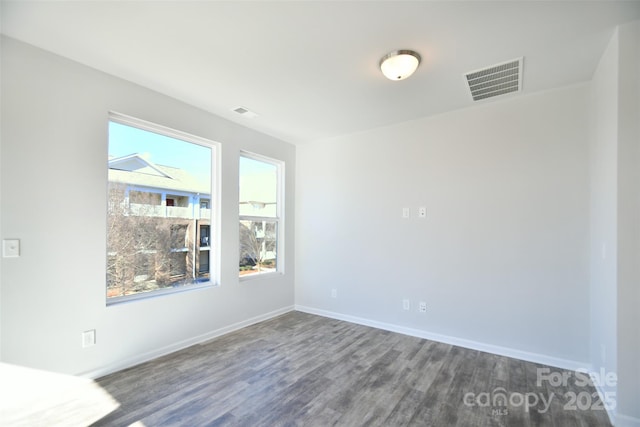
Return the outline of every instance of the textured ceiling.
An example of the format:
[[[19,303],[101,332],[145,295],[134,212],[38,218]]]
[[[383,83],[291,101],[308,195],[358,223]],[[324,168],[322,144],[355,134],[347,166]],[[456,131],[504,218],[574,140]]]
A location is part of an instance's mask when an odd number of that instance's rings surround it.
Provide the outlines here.
[[[640,18],[640,1],[476,1],[227,1],[144,1],[2,2],[2,33],[166,94],[236,122],[293,143],[304,143],[473,106],[463,75],[470,71],[524,56],[523,92],[504,96],[509,97],[589,81],[616,25]],[[401,48],[417,50],[424,60],[413,77],[396,82],[385,79],[378,68],[378,60],[389,51]],[[230,110],[241,105],[260,115],[249,120]]]

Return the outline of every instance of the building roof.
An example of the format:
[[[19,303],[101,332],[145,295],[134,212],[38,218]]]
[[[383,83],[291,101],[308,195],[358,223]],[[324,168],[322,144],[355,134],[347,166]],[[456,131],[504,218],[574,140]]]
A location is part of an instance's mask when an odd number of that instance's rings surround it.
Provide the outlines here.
[[[204,179],[200,179],[179,168],[155,164],[138,153],[134,153],[126,156],[118,157],[110,157],[109,162],[109,182],[113,182],[143,187],[192,193],[211,194],[211,184]]]

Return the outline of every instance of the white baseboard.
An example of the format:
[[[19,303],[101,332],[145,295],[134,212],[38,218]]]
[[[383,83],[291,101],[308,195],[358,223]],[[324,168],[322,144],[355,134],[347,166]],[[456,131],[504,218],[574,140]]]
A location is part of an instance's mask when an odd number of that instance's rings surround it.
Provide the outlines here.
[[[129,358],[121,360],[115,363],[90,371],[78,374],[78,376],[93,379],[124,369],[134,366],[188,347],[193,345],[198,344],[243,328],[278,316],[294,310],[294,306],[289,306],[280,309],[247,319],[182,341]]]
[[[295,310],[321,316],[349,322],[416,337],[485,352],[517,359],[575,371],[579,369],[584,370],[591,371],[591,366],[586,363],[543,355],[510,348],[483,343],[456,337],[438,334],[425,331],[358,317],[300,305],[296,305]]]
[[[618,413],[618,414],[615,415],[615,421],[613,424],[617,427],[640,427],[640,418],[637,418]]]

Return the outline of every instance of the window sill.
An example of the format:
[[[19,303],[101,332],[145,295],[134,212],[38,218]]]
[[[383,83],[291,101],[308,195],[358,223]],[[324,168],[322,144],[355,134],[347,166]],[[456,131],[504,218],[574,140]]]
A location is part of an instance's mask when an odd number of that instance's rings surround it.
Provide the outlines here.
[[[273,272],[269,272],[239,276],[239,280],[240,282],[251,281],[262,278],[270,278],[278,276],[284,276],[284,272],[275,271]]]
[[[206,282],[173,288],[169,288],[129,295],[107,298],[106,303],[107,307],[135,301],[145,300],[170,295],[198,290],[213,288],[219,286],[214,282],[208,281]]]

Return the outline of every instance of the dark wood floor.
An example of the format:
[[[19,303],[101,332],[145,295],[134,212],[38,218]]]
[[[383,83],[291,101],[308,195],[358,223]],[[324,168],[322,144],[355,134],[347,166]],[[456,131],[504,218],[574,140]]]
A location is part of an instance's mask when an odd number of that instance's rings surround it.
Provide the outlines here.
[[[610,426],[605,410],[572,410],[571,393],[593,396],[594,388],[577,388],[571,372],[568,384],[554,388],[547,382],[537,385],[537,369],[545,366],[293,311],[281,316],[164,357],[102,378],[96,382],[121,404],[119,408],[94,424],[100,426],[126,426],[137,422],[145,426],[419,426]],[[522,400],[535,403],[534,395],[540,402],[527,409]],[[541,398],[552,403],[547,411]],[[558,368],[551,368],[552,372],[563,373]]]

